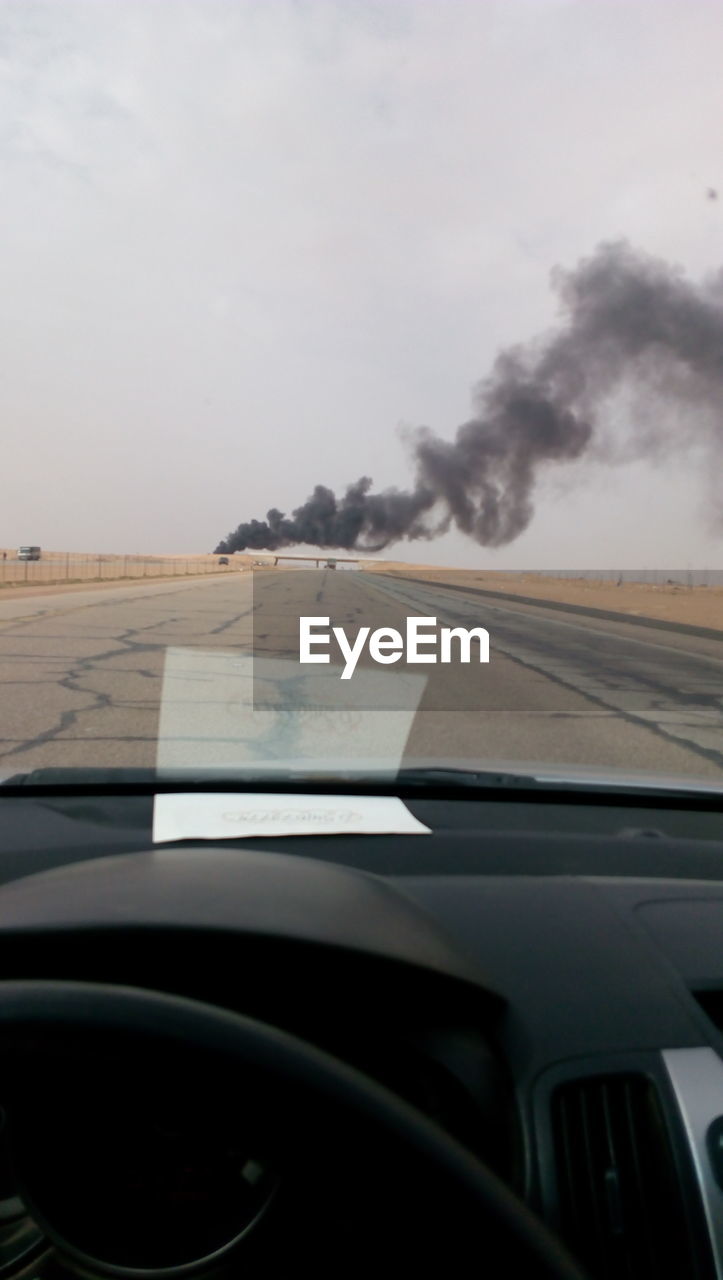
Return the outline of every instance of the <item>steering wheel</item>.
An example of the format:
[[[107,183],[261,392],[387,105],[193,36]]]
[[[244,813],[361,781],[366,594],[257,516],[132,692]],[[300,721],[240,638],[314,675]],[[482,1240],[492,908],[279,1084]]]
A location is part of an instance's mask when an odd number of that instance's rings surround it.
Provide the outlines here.
[[[8,1113],[22,1191],[27,1188],[31,1211],[63,1255],[104,1275],[144,1276],[206,1273],[191,1260],[172,1267],[162,1255],[122,1256],[120,1265],[78,1243],[58,1221],[55,1202],[82,1228],[83,1198],[97,1196],[109,1231],[129,1229],[128,1203],[137,1204],[137,1191],[116,1210],[112,1194],[101,1205],[102,1170],[97,1162],[108,1141],[97,1136],[95,1121],[87,1126],[88,1137],[78,1136],[77,1102],[98,1090],[107,1109],[122,1116],[126,1090],[136,1099],[157,1098],[179,1083],[188,1115],[194,1110],[185,1073],[202,1066],[202,1095],[236,1097],[256,1126],[268,1129],[269,1147],[280,1154],[280,1200],[300,1198],[304,1211],[290,1217],[266,1211],[241,1241],[236,1259],[244,1275],[293,1275],[308,1264],[315,1276],[368,1275],[371,1266],[383,1274],[423,1266],[425,1275],[438,1265],[444,1275],[474,1271],[490,1278],[518,1273],[542,1280],[584,1280],[584,1274],[548,1229],[489,1169],[426,1116],[372,1080],[316,1047],[281,1030],[219,1007],[150,990],[82,983],[29,980],[0,983],[0,1085],[9,1091]],[[192,1218],[191,1200],[174,1221]],[[55,1060],[74,1064],[55,1077]],[[143,1230],[161,1229],[152,1214]],[[67,1186],[76,1177],[82,1181],[82,1193]],[[120,1064],[117,1077],[108,1072],[109,1062]],[[291,1171],[284,1194],[284,1160]]]

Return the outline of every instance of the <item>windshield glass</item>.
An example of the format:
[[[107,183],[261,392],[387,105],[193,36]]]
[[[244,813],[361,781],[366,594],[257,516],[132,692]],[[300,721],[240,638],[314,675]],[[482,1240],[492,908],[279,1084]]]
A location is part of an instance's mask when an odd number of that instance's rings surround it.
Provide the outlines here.
[[[537,0],[502,2],[294,0],[0,0],[4,466],[0,538],[0,780],[41,770],[148,769],[174,776],[369,775],[442,765],[553,776],[723,783],[723,516],[718,478],[723,451],[723,173],[718,132],[723,4]]]

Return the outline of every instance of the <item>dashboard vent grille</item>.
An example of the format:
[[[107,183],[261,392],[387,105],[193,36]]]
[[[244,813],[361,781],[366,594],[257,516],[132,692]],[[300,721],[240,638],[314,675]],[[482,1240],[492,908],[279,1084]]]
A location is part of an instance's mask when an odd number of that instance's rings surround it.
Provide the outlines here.
[[[557,1087],[552,1100],[552,1118],[558,1177],[561,1233],[595,1280],[679,1280],[690,1271],[691,1262],[682,1201],[671,1150],[658,1095],[652,1083],[642,1075],[623,1074],[574,1080]]]

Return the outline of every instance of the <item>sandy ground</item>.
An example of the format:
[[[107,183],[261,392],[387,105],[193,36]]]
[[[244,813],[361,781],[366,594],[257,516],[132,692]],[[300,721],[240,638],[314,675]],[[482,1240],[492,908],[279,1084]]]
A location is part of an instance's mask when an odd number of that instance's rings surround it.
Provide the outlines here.
[[[582,578],[576,579],[545,578],[538,575],[444,569],[389,562],[383,570],[405,573],[430,581],[466,584],[490,590],[555,601],[697,626],[702,626],[723,631],[723,587],[689,587],[674,585],[623,583],[618,586],[615,581],[594,581]],[[382,566],[374,566],[380,572]]]

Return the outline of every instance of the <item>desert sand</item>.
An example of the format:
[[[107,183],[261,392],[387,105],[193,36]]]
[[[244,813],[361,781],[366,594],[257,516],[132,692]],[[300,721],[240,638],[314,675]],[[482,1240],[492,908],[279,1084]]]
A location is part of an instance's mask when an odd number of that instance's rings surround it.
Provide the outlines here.
[[[546,578],[537,574],[449,569],[413,565],[400,562],[390,562],[375,566],[375,570],[398,572],[428,580],[465,585],[538,599],[554,601],[679,623],[723,631],[723,587],[686,586],[675,584],[649,584],[625,582],[618,585],[615,580],[597,581],[584,578]]]

